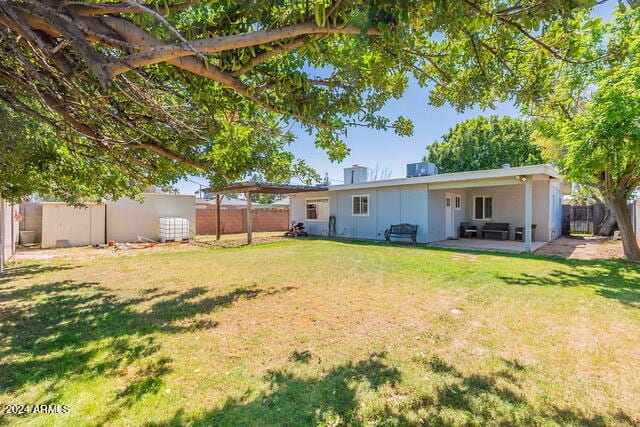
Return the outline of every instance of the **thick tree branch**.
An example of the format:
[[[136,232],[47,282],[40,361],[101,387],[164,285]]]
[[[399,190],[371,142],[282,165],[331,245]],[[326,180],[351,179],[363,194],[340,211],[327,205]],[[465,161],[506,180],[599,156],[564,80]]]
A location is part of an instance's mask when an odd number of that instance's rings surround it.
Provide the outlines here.
[[[142,14],[147,13],[145,9],[136,6],[125,2],[110,3],[92,4],[76,1],[67,1],[61,3],[60,7],[66,7],[73,13],[83,16],[113,15],[118,14]],[[185,2],[171,5],[167,7],[159,8],[155,11],[158,13],[169,14],[177,12],[197,4],[197,0],[191,0]],[[142,5],[146,8],[151,8],[153,5]]]
[[[280,109],[266,102],[258,96],[252,93],[247,86],[238,79],[229,74],[223,72],[213,65],[206,65],[198,59],[193,57],[183,57],[166,61],[170,64],[190,72],[218,82],[234,90],[235,92],[259,105],[266,110],[279,115],[289,116],[321,128],[328,129],[332,129],[332,127],[326,123],[293,112]]]
[[[246,63],[239,69],[231,73],[234,77],[238,77],[246,73],[256,66],[284,53],[295,49],[304,45],[306,41],[303,37],[278,46],[270,50],[257,55]],[[322,36],[316,35],[316,39]]]
[[[323,34],[350,34],[354,35],[363,33],[362,29],[353,25],[348,25],[342,28],[324,27],[318,26],[314,23],[309,22],[275,29],[259,30],[251,32],[207,39],[195,40],[190,42],[190,46],[199,52],[212,53],[260,45],[286,39],[296,38],[304,35]],[[194,55],[194,51],[190,47],[183,44],[166,44],[147,51],[131,55],[118,61],[105,65],[104,72],[112,78],[131,69],[163,62],[182,57]],[[381,31],[377,29],[370,29],[363,32],[372,35],[382,35]]]
[[[250,91],[248,87],[232,73],[227,73],[222,71],[217,67],[211,64],[207,64],[195,57],[183,57],[172,59],[167,61],[167,63],[194,74],[202,76],[222,84],[232,89],[241,96],[251,100],[265,109],[279,115],[286,115],[322,128],[331,128],[327,124],[292,112],[282,110],[266,102],[258,96]],[[152,48],[158,46],[161,42],[128,21],[113,17],[106,17],[101,20],[128,41],[137,44],[146,48]]]

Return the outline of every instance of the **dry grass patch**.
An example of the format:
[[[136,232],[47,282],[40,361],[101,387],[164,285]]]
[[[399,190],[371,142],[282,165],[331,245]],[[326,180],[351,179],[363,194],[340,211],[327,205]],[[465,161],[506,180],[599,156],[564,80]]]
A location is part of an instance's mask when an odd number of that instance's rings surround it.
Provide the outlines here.
[[[621,261],[584,262],[529,256],[487,254],[327,240],[289,240],[277,243],[217,250],[183,250],[130,257],[105,257],[98,259],[56,259],[12,265],[8,275],[0,278],[0,401],[69,404],[70,413],[62,415],[0,415],[0,422],[21,425],[327,425],[498,424],[631,424],[640,422],[640,270]]]

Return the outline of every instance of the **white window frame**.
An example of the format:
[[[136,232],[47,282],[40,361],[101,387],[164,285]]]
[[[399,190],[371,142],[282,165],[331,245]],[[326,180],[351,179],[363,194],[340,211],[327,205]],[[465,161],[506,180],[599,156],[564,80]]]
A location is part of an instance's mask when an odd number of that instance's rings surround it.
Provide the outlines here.
[[[453,194],[454,198],[454,203],[453,201],[454,208],[457,212],[458,211],[462,209],[462,200],[461,196],[457,194]]]
[[[478,195],[474,197],[473,210],[473,214],[474,220],[492,220],[493,218],[494,205],[493,202],[493,196],[491,195]],[[476,199],[477,199],[480,198],[483,200],[482,205],[482,216],[484,217],[480,218],[476,217]],[[485,217],[486,211],[486,201],[484,201],[488,198],[492,198],[492,208],[491,217]]]
[[[370,208],[370,199],[369,194],[354,194],[356,195],[352,195],[351,200],[352,198],[351,204],[352,216],[362,216],[364,217],[369,216]],[[359,198],[366,197],[367,199],[367,213],[365,214],[360,213],[358,214],[354,213],[354,199],[357,197],[361,197]]]
[[[305,198],[304,210],[305,212],[304,213],[305,221],[310,222],[324,222],[328,221],[331,214],[330,213],[330,198],[326,197],[311,197],[309,198]],[[327,204],[327,208],[328,215],[326,219],[319,218],[313,219],[307,218],[308,209],[307,207],[308,201],[317,201],[320,200],[326,200]]]

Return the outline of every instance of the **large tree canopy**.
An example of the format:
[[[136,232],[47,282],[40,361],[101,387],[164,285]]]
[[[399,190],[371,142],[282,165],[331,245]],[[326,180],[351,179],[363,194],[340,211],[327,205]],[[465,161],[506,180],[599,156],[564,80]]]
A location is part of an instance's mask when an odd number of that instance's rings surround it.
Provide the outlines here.
[[[539,148],[533,141],[532,136],[533,128],[529,122],[519,120],[508,117],[492,116],[488,117],[481,116],[459,123],[439,140],[428,146],[428,155],[425,159],[436,164],[441,172],[456,172],[499,168],[505,163],[514,166],[520,166],[538,164],[543,162]]]
[[[303,128],[334,161],[349,153],[345,141],[350,126],[393,128],[401,135],[411,134],[412,124],[401,117],[388,118],[378,114],[388,99],[401,97],[410,75],[430,90],[430,101],[437,106],[447,101],[461,110],[475,103],[485,107],[510,97],[520,104],[547,89],[541,84],[547,62],[553,58],[572,63],[571,37],[555,32],[548,38],[550,28],[561,28],[596,1],[592,0],[489,1],[407,0],[216,1],[161,0],[145,2],[130,0],[111,1],[3,0],[0,5],[0,102],[4,109],[36,119],[55,142],[36,139],[31,144],[44,144],[56,153],[36,165],[45,177],[58,172],[58,181],[49,192],[74,198],[83,186],[61,185],[68,178],[72,184],[79,171],[90,169],[97,178],[106,170],[114,178],[106,185],[90,178],[83,192],[129,194],[152,183],[163,184],[186,174],[206,174],[216,186],[254,171],[271,180],[283,180],[293,175],[314,177],[309,168],[288,151],[291,125]],[[20,156],[13,157],[18,163],[0,168],[0,194],[14,198],[29,188],[14,183],[10,168],[20,168]],[[19,146],[17,142],[5,141],[4,146]]]
[[[640,186],[640,8],[622,9],[616,14],[615,23],[605,24],[597,20],[589,20],[581,24],[607,36],[593,43],[581,43],[581,50],[585,56],[603,58],[596,62],[577,67],[568,67],[562,64],[556,64],[549,74],[549,82],[557,89],[547,98],[548,102],[540,102],[531,109],[539,117],[541,142],[548,156],[557,161],[566,177],[577,183],[598,189],[615,215],[622,234],[625,255],[633,261],[640,262],[640,252],[626,204],[636,189]]]

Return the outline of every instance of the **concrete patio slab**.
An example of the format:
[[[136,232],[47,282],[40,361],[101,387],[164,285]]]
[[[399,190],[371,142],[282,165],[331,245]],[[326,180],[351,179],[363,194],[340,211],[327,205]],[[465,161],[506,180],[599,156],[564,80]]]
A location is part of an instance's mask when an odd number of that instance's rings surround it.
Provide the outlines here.
[[[462,238],[460,239],[439,241],[427,244],[430,246],[453,249],[491,251],[513,253],[524,253],[524,242],[519,241],[505,240],[478,239],[472,238]],[[536,250],[548,243],[546,242],[532,242],[532,251]]]

